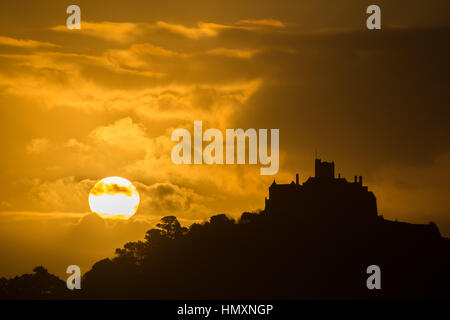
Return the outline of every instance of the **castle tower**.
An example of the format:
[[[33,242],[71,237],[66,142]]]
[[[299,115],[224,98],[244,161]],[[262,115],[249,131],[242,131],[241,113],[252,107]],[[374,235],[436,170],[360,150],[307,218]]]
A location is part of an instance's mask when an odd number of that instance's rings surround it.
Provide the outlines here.
[[[323,161],[323,162],[319,159],[315,159],[315,178],[324,179],[334,179],[334,174],[335,169],[334,162],[327,162]]]

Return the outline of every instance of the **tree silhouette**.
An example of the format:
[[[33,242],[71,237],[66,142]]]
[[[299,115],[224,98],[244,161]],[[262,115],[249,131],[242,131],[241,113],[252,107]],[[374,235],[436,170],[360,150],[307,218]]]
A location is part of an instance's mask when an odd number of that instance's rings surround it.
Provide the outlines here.
[[[44,299],[67,298],[69,295],[65,282],[61,280],[57,277],[51,274],[43,266],[38,266],[33,269],[34,274],[25,274],[21,276],[10,279],[6,279],[4,278],[0,279],[0,298],[17,299]]]
[[[156,225],[157,227],[161,229],[161,234],[163,237],[167,237],[169,239],[174,240],[178,239],[184,235],[188,230],[186,227],[182,227],[181,225],[175,216],[166,216],[161,219],[161,222]]]
[[[335,215],[333,219],[324,219],[294,212],[290,215],[264,212],[244,212],[238,221],[221,214],[212,217],[204,223],[194,223],[188,228],[182,226],[174,215],[165,217],[139,241],[126,243],[122,248],[118,248],[114,257],[98,261],[83,277],[81,292],[69,292],[63,281],[52,275],[43,267],[36,267],[33,273],[10,279],[0,279],[0,297],[12,299],[23,298],[33,298],[134,299],[303,299],[381,298],[385,299],[408,298],[450,298],[450,291],[450,240],[439,235],[439,230],[435,224],[417,225],[386,220],[380,216],[368,223],[336,218],[346,213],[336,210],[321,214]],[[382,290],[368,290],[366,286],[366,268],[373,264],[380,266],[382,273]]]
[[[259,213],[244,212],[238,221],[229,218],[224,214],[214,216],[204,223],[191,225],[188,229],[181,226],[175,216],[164,217],[156,228],[147,231],[144,241],[129,242],[121,249],[117,249],[115,258],[96,264],[84,277],[86,297],[129,298],[286,298],[389,298],[430,296],[445,297],[449,296],[449,277],[445,271],[450,264],[448,254],[450,248],[448,239],[436,236],[434,224],[421,229],[414,225],[390,222],[380,217],[372,226],[349,225],[348,221],[328,223],[302,220],[295,216],[281,217]],[[376,262],[389,272],[383,275],[384,283],[383,294],[366,289],[365,284],[367,266]],[[412,286],[411,279],[421,279]]]

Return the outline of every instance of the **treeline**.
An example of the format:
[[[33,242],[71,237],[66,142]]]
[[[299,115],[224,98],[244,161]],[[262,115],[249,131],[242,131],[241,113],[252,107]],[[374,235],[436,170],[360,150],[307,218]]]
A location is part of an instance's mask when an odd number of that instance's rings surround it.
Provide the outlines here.
[[[369,223],[347,219],[318,219],[311,216],[295,214],[283,215],[245,212],[237,221],[223,214],[213,216],[205,223],[182,227],[175,216],[166,216],[152,229],[147,231],[142,241],[130,242],[117,249],[114,258],[99,260],[83,277],[80,290],[68,291],[64,282],[40,267],[33,274],[0,281],[0,295],[4,298],[26,298],[139,299],[313,299],[378,298],[450,298],[450,246],[449,239],[441,237],[436,225],[422,226],[387,221],[381,217]],[[381,268],[381,290],[369,290],[366,285],[367,267],[375,264]],[[343,213],[329,213],[335,216]]]

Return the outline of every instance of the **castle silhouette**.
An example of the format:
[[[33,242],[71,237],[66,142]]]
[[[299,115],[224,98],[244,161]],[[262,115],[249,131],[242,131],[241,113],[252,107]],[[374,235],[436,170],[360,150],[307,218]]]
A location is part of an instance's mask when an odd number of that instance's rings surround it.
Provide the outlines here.
[[[414,224],[403,222],[385,220],[382,216],[378,215],[376,196],[364,186],[362,176],[354,176],[354,182],[348,181],[339,174],[335,178],[335,161],[328,162],[315,158],[315,176],[307,179],[303,184],[299,184],[299,173],[296,174],[296,180],[288,184],[277,184],[275,180],[269,187],[269,198],[265,198],[265,213],[271,215],[287,215],[295,213],[297,220],[315,220],[324,223],[350,223],[361,226],[368,224],[383,228],[393,228],[399,232],[421,232],[433,236],[440,236],[439,230],[434,223],[424,224]]]
[[[362,181],[362,176],[359,176],[359,181],[355,175],[354,182],[348,182],[345,178],[341,178],[339,173],[338,178],[335,178],[335,166],[334,162],[326,162],[319,159],[315,159],[315,176],[310,178],[300,186],[299,181],[299,175],[296,173],[296,182],[293,181],[289,184],[278,184],[274,181],[269,188],[269,199],[265,199],[265,211],[269,213],[275,211],[282,213],[297,211],[306,212],[319,218],[323,218],[323,214],[327,215],[333,211],[341,211],[346,213],[345,216],[337,217],[341,219],[345,218],[361,220],[374,220],[377,216],[377,207],[375,195],[369,191],[367,186],[363,186]]]

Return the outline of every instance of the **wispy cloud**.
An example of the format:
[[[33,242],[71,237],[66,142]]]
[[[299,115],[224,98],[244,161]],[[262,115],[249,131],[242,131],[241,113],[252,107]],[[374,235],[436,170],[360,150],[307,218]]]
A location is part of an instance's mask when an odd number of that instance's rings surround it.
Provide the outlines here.
[[[27,39],[27,40],[11,38],[11,37],[0,36],[0,45],[16,47],[25,48],[47,47],[56,47],[56,45],[52,43],[32,40]]]
[[[260,52],[260,50],[252,49],[237,49],[221,48],[218,48],[210,50],[206,53],[214,55],[221,55],[238,58],[247,58],[245,59],[252,58],[256,53]]]
[[[27,145],[26,149],[28,153],[33,153],[35,154],[44,152],[48,150],[49,148],[49,140],[45,138],[35,138],[37,139],[32,139],[28,145]]]
[[[241,20],[234,24],[228,25],[216,23],[199,21],[195,26],[188,26],[181,24],[176,24],[163,21],[158,21],[154,23],[113,22],[104,21],[102,22],[91,22],[83,21],[79,30],[70,30],[64,25],[55,26],[49,29],[54,31],[72,33],[76,33],[109,41],[120,43],[131,43],[141,36],[147,36],[160,30],[164,30],[174,34],[182,36],[186,38],[196,40],[204,38],[211,38],[217,36],[221,30],[232,29],[251,30],[260,29],[264,27],[273,27],[280,28],[286,26],[283,22],[273,19],[262,19],[260,20]]]
[[[145,127],[141,124],[134,123],[130,116],[116,121],[112,124],[96,128],[90,135],[91,138],[101,143],[105,143],[110,145],[119,147],[130,151],[143,149],[145,150],[149,142],[148,138],[145,131]]]
[[[142,28],[137,23],[125,22],[91,22],[83,21],[81,25],[81,29],[77,30],[70,30],[64,25],[59,25],[51,28],[51,30],[61,32],[74,32],[106,40],[117,42],[130,42],[134,40],[134,38],[142,32]]]
[[[198,39],[208,37],[213,37],[218,34],[218,30],[222,29],[231,28],[230,26],[223,25],[211,23],[198,22],[197,27],[187,27],[183,25],[179,24],[172,24],[161,21],[157,21],[156,26],[159,28],[167,30],[174,33],[179,34],[188,38],[194,39]]]
[[[279,27],[277,28],[285,27],[285,24],[282,22],[278,20],[272,19],[260,19],[258,20],[241,20],[236,23],[239,25],[249,25],[260,26]]]

